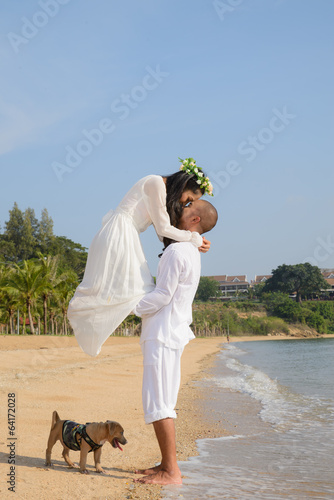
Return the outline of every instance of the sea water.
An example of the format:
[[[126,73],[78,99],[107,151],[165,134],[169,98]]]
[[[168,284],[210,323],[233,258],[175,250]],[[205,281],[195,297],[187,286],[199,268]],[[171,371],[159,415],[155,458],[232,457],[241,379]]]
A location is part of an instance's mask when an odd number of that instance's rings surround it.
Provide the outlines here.
[[[207,412],[223,422],[230,435],[222,438],[197,441],[199,456],[190,458],[187,462],[179,463],[184,478],[182,487],[166,487],[163,494],[166,499],[198,500],[203,499],[254,499],[275,500],[334,499],[334,338],[320,339],[260,341],[224,344],[209,377],[200,383],[205,385],[208,398],[204,403]]]

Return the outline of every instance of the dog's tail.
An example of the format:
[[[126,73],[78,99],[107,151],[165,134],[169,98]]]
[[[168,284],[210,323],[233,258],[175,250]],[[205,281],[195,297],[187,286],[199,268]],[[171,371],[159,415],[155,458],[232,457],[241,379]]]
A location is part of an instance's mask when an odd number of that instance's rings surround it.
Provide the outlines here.
[[[60,418],[57,412],[58,411],[54,411],[52,415],[52,419],[51,430],[55,427],[56,423],[60,420]]]

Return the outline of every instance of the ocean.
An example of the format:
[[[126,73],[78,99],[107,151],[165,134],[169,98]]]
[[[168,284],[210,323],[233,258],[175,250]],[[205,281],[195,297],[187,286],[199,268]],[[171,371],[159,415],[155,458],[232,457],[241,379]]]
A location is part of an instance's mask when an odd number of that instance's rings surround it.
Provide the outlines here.
[[[164,499],[200,500],[205,499],[238,499],[277,500],[334,499],[334,338],[303,340],[282,340],[243,342],[224,344],[208,377],[199,383],[205,386],[208,399],[204,403],[206,411],[222,422],[231,435],[215,439],[204,439],[197,442],[199,455],[179,464],[184,478],[182,487],[169,486],[163,489]]]

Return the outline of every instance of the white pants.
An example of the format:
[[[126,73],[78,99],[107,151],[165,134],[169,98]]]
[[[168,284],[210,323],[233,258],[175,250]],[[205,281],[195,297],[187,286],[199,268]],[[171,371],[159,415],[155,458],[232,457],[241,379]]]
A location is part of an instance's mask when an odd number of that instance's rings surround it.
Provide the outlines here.
[[[144,369],[143,376],[142,399],[145,421],[146,424],[167,418],[176,418],[175,408],[180,385],[181,371],[181,364],[180,362],[183,349],[171,349],[159,341],[153,340],[148,340],[141,344],[143,356]]]

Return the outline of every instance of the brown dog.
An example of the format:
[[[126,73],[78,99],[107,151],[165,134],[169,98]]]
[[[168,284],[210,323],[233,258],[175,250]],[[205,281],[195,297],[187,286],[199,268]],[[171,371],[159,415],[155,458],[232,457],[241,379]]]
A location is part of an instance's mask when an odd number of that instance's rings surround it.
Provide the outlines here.
[[[71,469],[77,466],[69,459],[69,453],[70,449],[80,451],[80,462],[79,467],[81,473],[89,474],[86,468],[86,461],[88,452],[94,451],[94,457],[96,472],[100,473],[104,472],[100,463],[102,448],[103,444],[108,441],[114,448],[118,448],[123,451],[119,443],[124,445],[127,443],[122,426],[118,423],[113,421],[109,421],[97,423],[89,423],[84,425],[68,420],[60,420],[58,413],[54,411],[52,417],[52,423],[46,451],[46,466],[51,466],[51,453],[54,445],[59,439],[63,447],[62,456]]]

